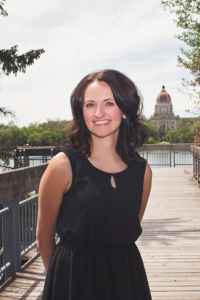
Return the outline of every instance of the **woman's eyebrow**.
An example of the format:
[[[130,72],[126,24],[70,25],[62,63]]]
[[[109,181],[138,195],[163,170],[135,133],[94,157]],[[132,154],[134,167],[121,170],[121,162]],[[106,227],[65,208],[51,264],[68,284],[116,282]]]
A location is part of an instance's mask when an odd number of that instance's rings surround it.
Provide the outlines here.
[[[93,100],[87,100],[83,103],[90,102],[96,102]],[[109,100],[113,100],[114,102],[114,99],[110,98],[103,100],[104,102]]]

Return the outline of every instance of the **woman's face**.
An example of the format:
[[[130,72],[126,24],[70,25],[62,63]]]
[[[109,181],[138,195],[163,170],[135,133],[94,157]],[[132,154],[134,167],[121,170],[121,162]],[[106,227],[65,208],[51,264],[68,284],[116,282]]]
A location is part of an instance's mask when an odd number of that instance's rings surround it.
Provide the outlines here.
[[[84,94],[83,107],[83,116],[87,127],[90,132],[94,135],[102,138],[113,134],[117,132],[121,123],[122,119],[124,115],[117,105],[115,101],[111,90],[109,86],[106,82],[100,81],[94,81],[93,83],[89,84],[85,90]]]

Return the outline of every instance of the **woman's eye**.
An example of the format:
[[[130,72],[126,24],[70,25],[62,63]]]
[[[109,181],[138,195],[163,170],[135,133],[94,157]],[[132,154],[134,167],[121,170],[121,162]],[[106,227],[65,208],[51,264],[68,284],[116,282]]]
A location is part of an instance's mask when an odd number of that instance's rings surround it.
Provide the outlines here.
[[[106,105],[111,106],[115,104],[112,102],[106,102]]]
[[[87,105],[86,103],[86,107],[90,107],[94,105],[92,103],[88,103]]]

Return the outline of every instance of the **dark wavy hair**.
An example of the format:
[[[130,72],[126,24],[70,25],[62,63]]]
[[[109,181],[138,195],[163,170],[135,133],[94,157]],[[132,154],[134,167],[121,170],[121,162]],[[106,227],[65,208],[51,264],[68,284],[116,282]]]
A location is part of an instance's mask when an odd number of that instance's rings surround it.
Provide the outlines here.
[[[135,84],[125,75],[115,70],[107,69],[87,75],[81,80],[72,93],[71,98],[71,107],[73,116],[73,120],[67,123],[70,125],[70,131],[67,144],[65,145],[69,148],[81,149],[88,158],[91,154],[92,139],[91,134],[86,125],[83,116],[83,109],[84,91],[88,85],[96,80],[106,82],[109,86],[113,94],[116,103],[122,112],[126,115],[126,119],[123,119],[119,128],[119,133],[116,145],[116,151],[123,161],[127,164],[137,161],[138,162],[142,162],[147,161],[138,154],[136,149],[142,146],[148,137],[148,127],[143,124],[142,114],[143,106],[143,100]]]

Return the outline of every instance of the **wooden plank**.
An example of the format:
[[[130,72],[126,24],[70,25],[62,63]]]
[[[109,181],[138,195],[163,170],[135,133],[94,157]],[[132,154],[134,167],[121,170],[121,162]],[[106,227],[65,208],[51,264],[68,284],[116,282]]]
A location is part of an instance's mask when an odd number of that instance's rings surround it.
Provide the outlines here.
[[[178,300],[200,299],[200,227],[199,217],[200,213],[200,191],[195,180],[192,179],[192,169],[186,168],[191,173],[188,175],[184,173],[184,168],[170,169],[152,168],[153,172],[153,176],[152,189],[146,212],[142,223],[143,233],[137,242],[137,244],[142,256],[148,278],[153,299]]]

